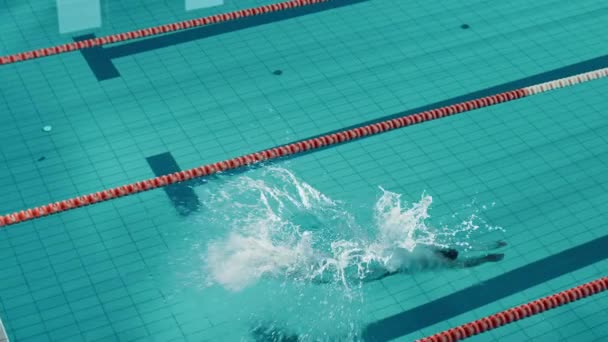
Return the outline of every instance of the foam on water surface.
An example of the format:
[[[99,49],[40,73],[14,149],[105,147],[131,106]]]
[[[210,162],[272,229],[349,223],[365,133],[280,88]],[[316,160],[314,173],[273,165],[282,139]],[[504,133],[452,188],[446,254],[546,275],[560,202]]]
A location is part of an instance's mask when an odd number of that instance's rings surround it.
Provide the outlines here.
[[[456,246],[464,252],[477,233],[492,230],[480,218],[479,212],[474,211],[453,227],[432,225],[430,213],[434,198],[423,193],[417,201],[408,204],[400,194],[379,187],[376,198],[364,199],[365,206],[354,207],[350,203],[329,197],[285,168],[270,167],[231,176],[221,176],[196,190],[202,202],[200,213],[191,223],[200,229],[199,240],[191,240],[200,262],[200,277],[192,277],[190,287],[194,288],[198,279],[202,307],[214,308],[213,315],[245,324],[253,341],[280,335],[284,338],[299,336],[299,341],[348,339],[357,340],[365,321],[369,320],[365,304],[366,288],[373,285],[368,282],[387,272],[411,273],[442,266],[428,246]],[[219,307],[232,308],[221,315]]]
[[[310,185],[300,180],[291,171],[281,168],[268,168],[257,178],[247,175],[238,176],[233,180],[227,180],[216,193],[210,193],[205,204],[212,213],[207,222],[215,226],[220,236],[208,242],[204,259],[210,282],[237,292],[265,277],[269,277],[292,281],[306,281],[327,283],[336,282],[348,288],[374,276],[373,272],[406,270],[413,272],[419,259],[425,259],[425,266],[435,257],[427,251],[429,246],[444,246],[448,243],[452,243],[456,234],[464,233],[468,240],[472,231],[480,229],[479,217],[474,213],[453,230],[448,227],[435,228],[430,224],[429,210],[433,202],[431,195],[423,194],[419,201],[408,204],[396,193],[379,188],[379,197],[369,208],[372,218],[370,222],[358,222],[345,203],[331,199]],[[462,241],[458,244],[465,249],[470,246],[469,241]]]

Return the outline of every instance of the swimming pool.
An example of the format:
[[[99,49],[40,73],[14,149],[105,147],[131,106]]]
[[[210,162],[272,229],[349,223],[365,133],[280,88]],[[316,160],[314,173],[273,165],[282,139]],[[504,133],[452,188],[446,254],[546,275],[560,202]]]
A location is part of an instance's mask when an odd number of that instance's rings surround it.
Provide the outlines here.
[[[112,200],[0,229],[0,316],[12,341],[251,340],[413,340],[605,275],[606,190],[606,78],[393,131],[223,175]],[[390,117],[401,116],[607,67],[605,25],[608,8],[598,0],[577,4],[554,1],[496,3],[490,1],[436,2],[383,0],[343,1],[310,10],[259,17],[244,24],[224,24],[192,34],[175,34],[0,66],[0,149],[2,157],[0,211],[7,213],[202,165]],[[508,242],[503,261],[464,270],[436,270],[391,276],[379,281],[319,284],[297,275],[282,276],[282,270],[301,261],[302,231],[311,231],[318,250],[329,251],[333,242],[369,242],[415,231],[413,238],[457,245],[502,239]],[[186,12],[180,2],[102,2],[103,26],[93,31],[59,34],[54,2],[34,6],[0,1],[0,56],[65,43],[93,32],[97,36],[267,4],[274,1],[227,1],[225,5]],[[480,340],[605,340],[605,294],[598,295],[475,337]]]

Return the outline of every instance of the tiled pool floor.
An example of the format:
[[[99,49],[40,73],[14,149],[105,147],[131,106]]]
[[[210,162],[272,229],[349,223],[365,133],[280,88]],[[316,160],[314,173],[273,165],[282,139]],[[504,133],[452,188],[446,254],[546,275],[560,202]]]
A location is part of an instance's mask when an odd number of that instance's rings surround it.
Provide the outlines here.
[[[124,47],[109,48],[112,66],[119,76],[101,80],[89,57],[74,53],[0,67],[0,159],[1,213],[6,213],[143,179],[171,170],[185,169],[374,120],[464,100],[608,66],[608,41],[604,38],[608,8],[603,1],[568,2],[543,0],[535,2],[369,0],[305,15],[164,46],[132,54]],[[505,228],[501,236],[510,243],[504,262],[465,271],[425,273],[388,278],[365,287],[359,329],[378,327],[406,342],[605,275],[608,254],[602,247],[606,240],[608,137],[607,79],[593,82],[388,133],[277,163],[331,198],[369,209],[378,197],[378,186],[403,194],[404,201],[417,201],[424,191],[433,196],[431,223],[455,225],[472,202],[487,223]],[[236,296],[220,288],[202,287],[201,246],[209,239],[196,204],[204,203],[211,184],[197,183],[187,187],[153,191],[57,215],[0,230],[0,314],[12,341],[167,341],[240,340],[247,332],[250,315],[299,319],[301,327],[313,327],[327,312],[311,300],[299,312],[287,304],[292,292],[257,285]],[[566,340],[600,341],[607,339],[605,293],[470,339],[479,341]],[[51,3],[37,7],[0,0],[0,55],[71,41],[74,36],[58,34]],[[96,36],[266,3],[270,1],[227,2],[225,6],[186,13],[173,2],[109,2],[105,2],[106,23]],[[328,289],[315,294],[336,295]],[[51,133],[40,129],[51,124]],[[338,321],[324,320],[329,327]]]

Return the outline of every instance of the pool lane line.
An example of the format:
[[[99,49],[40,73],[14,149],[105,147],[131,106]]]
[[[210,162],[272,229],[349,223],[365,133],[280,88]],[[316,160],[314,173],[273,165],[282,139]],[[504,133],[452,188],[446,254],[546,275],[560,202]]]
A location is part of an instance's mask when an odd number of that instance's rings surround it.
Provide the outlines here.
[[[142,192],[197,178],[205,177],[225,171],[237,169],[270,160],[274,160],[287,156],[307,152],[323,148],[417,124],[510,101],[601,78],[608,77],[608,68],[604,68],[593,71],[510,91],[504,92],[419,113],[383,121],[281,146],[218,162],[113,188],[12,213],[0,217],[0,228],[31,220],[61,212]]]
[[[174,207],[181,216],[186,216],[198,210],[200,206],[200,201],[193,187],[193,181],[177,183],[164,187],[165,192]],[[166,152],[147,157],[146,160],[155,175],[160,176],[170,173],[180,172],[182,170],[173,156],[170,152]]]
[[[419,342],[436,342],[459,341],[500,327],[525,318],[536,315],[555,308],[602,292],[608,290],[608,277],[603,277],[594,281],[554,294],[497,313],[456,327],[416,341]]]
[[[103,81],[121,77],[120,72],[114,64],[115,59],[132,56],[149,51],[164,48],[224,34],[231,33],[288,20],[299,18],[365,2],[370,0],[333,0],[311,6],[303,6],[295,7],[287,11],[276,11],[257,16],[243,17],[237,20],[198,27],[169,34],[150,37],[106,47],[98,46],[81,50],[80,52],[98,81]],[[95,38],[94,33],[81,36],[73,37],[74,42]]]
[[[122,42],[180,31],[226,22],[234,21],[243,18],[256,16],[274,12],[285,11],[294,8],[330,2],[340,1],[338,0],[291,0],[282,2],[220,14],[188,20],[116,34],[101,37],[82,40],[46,48],[23,52],[5,56],[0,56],[0,65],[4,65],[65,53]]]

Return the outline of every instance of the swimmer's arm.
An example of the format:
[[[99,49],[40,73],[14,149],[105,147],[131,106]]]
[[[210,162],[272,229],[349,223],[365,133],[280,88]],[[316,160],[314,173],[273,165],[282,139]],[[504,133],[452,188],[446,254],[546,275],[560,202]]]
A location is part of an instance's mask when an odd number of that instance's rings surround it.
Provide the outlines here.
[[[370,282],[377,281],[396,274],[401,273],[399,270],[393,271],[389,271],[385,269],[379,270],[369,271],[361,277],[358,273],[347,273],[346,277],[347,281],[352,282],[350,281],[359,282],[357,281],[366,282]],[[332,274],[320,274],[315,276],[310,279],[311,283],[317,285],[335,283],[341,281]]]
[[[381,280],[390,276],[400,273],[399,271],[385,271],[385,272],[374,277],[366,278],[364,278],[364,281],[369,282],[374,281]]]
[[[496,262],[501,260],[504,258],[504,254],[500,253],[501,254],[489,254],[484,256],[478,257],[468,257],[456,260],[451,262],[451,266],[455,268],[466,268],[475,267],[483,264],[489,262]]]
[[[481,243],[473,244],[466,250],[471,251],[478,251],[476,252],[490,251],[502,248],[506,246],[507,246],[507,242],[500,240],[496,241],[494,241],[485,243]]]

